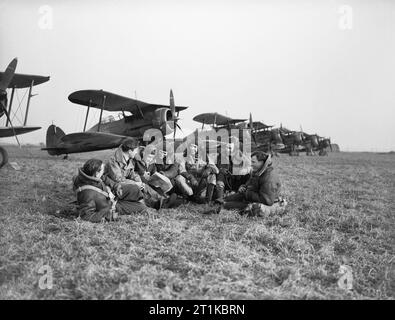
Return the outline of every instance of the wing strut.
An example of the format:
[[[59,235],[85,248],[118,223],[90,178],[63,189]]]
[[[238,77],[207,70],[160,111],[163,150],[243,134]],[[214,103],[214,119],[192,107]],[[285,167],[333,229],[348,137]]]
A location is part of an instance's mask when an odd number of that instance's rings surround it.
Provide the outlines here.
[[[140,114],[143,120],[144,119],[145,119],[144,115],[139,105],[137,103],[136,105]]]
[[[84,130],[84,132],[86,131],[86,127],[89,113],[92,102],[92,98],[91,100],[90,98],[89,103],[87,110],[86,115],[84,126],[83,132]]]
[[[102,120],[102,116],[103,110],[105,106],[106,99],[106,95],[104,95],[103,98],[102,102],[102,106],[100,114],[100,118],[98,126],[98,130],[96,131],[100,132],[100,128]]]
[[[34,85],[34,80],[32,80],[31,83],[29,90],[28,100],[27,102],[25,118],[24,122],[24,126],[26,126],[27,122],[29,108],[30,102],[32,96],[31,91],[32,93],[32,89]]]
[[[15,89],[15,85],[12,89],[11,96],[8,109],[8,114],[11,115],[11,109],[13,101]],[[6,127],[8,127],[8,125],[10,122],[8,117],[7,116]]]

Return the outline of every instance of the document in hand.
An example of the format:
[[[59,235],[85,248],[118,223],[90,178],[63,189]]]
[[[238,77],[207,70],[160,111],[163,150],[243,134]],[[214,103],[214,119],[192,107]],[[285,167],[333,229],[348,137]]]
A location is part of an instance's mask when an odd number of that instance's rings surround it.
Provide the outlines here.
[[[149,184],[150,185],[154,187],[159,188],[161,189],[163,193],[166,193],[171,190],[173,186],[169,178],[157,172],[156,172],[150,177]]]

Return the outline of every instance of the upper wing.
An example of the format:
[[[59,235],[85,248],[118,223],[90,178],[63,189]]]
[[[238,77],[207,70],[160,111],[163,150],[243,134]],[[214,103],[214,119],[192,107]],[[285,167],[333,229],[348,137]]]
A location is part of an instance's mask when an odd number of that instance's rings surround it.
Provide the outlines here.
[[[260,121],[254,121],[252,125],[253,125],[253,129],[256,130],[268,129],[273,127],[273,125],[267,125]],[[241,124],[237,126],[241,128],[243,125],[244,124]]]
[[[49,76],[29,75],[25,74],[21,74],[15,73],[9,85],[8,84],[8,88],[12,88],[14,87],[18,89],[23,88],[28,88],[32,84],[32,80],[34,86],[47,82],[50,78]],[[4,72],[0,72],[0,82],[4,76]]]
[[[115,148],[122,144],[124,140],[129,137],[124,136],[106,133],[94,132],[81,132],[79,133],[74,133],[63,136],[57,144],[53,146],[41,149],[50,151],[54,154],[64,154],[86,152],[100,150],[110,149]]]
[[[18,126],[18,127],[11,128],[13,127],[0,127],[0,138],[11,137],[16,135],[20,135],[26,133],[41,129],[41,127],[23,126]]]
[[[130,98],[118,95],[107,91],[101,90],[82,90],[71,93],[68,98],[72,102],[78,104],[92,107],[101,109],[104,101],[104,109],[111,112],[122,111],[128,111],[134,114],[140,114],[140,109],[143,113],[146,112],[151,112],[157,109],[162,107],[169,108],[169,105],[150,104],[145,102]],[[179,106],[175,108],[177,113],[188,108]]]
[[[223,125],[232,124],[240,122],[246,121],[246,119],[235,119],[216,113],[203,113],[194,117],[193,120],[202,123],[212,125]]]

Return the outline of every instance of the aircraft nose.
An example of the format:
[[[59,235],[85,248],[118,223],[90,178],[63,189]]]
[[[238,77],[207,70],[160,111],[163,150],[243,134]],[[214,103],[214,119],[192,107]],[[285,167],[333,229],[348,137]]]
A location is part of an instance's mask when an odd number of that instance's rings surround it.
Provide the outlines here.
[[[302,138],[301,133],[295,133],[295,140],[297,143],[301,143],[302,142]]]
[[[167,121],[161,125],[160,129],[163,135],[167,135],[173,132],[174,131],[173,127],[174,123],[173,121]]]

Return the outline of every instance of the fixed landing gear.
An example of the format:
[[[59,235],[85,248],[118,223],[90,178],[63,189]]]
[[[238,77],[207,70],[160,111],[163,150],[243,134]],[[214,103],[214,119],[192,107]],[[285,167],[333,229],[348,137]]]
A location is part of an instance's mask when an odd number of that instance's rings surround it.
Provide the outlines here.
[[[6,150],[2,147],[0,147],[0,168],[4,166],[6,163],[7,165],[8,159],[8,154]]]

